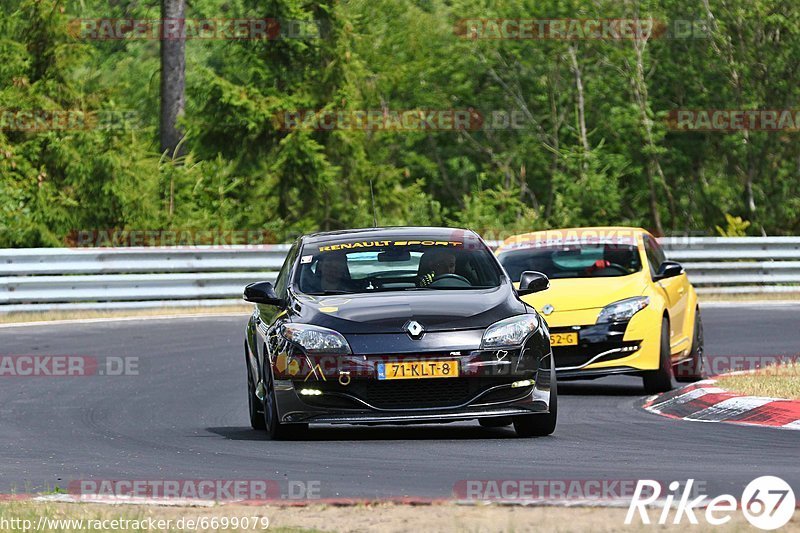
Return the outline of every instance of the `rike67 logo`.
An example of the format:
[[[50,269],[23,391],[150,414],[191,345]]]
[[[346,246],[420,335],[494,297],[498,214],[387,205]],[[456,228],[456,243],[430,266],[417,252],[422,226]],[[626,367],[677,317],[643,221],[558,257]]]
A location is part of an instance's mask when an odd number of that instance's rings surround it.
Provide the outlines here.
[[[687,481],[681,494],[676,494],[681,485],[677,480],[669,484],[669,492],[662,498],[660,482],[650,480],[639,480],[625,519],[625,525],[631,524],[637,512],[643,524],[651,524],[648,506],[660,509],[660,514],[655,522],[661,525],[667,524],[674,505],[675,509],[672,524],[680,524],[685,519],[692,524],[698,524],[698,514],[704,518],[707,523],[715,526],[726,524],[739,507],[747,520],[752,526],[764,530],[773,530],[784,526],[793,516],[796,504],[795,496],[791,486],[782,479],[774,476],[762,476],[750,482],[744,489],[740,502],[731,494],[723,494],[710,499],[704,494],[692,499],[693,478]],[[704,507],[704,513],[699,512]]]

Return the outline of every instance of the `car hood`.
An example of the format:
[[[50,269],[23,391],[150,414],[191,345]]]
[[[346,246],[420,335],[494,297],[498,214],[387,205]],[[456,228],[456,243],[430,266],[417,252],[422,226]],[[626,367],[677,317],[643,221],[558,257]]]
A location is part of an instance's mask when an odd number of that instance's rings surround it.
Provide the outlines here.
[[[411,320],[418,321],[428,332],[484,328],[497,321],[515,315],[524,313],[529,309],[516,296],[511,285],[505,283],[496,289],[478,290],[433,290],[405,291],[318,297],[298,295],[293,311],[292,321],[317,325],[335,330],[345,334],[403,333],[405,325]]]
[[[601,308],[609,304],[622,299],[641,295],[646,287],[646,282],[641,273],[625,276],[615,277],[591,278],[550,279],[550,289],[541,292],[525,296],[521,299],[541,312],[546,305],[552,306],[554,312],[572,311]]]

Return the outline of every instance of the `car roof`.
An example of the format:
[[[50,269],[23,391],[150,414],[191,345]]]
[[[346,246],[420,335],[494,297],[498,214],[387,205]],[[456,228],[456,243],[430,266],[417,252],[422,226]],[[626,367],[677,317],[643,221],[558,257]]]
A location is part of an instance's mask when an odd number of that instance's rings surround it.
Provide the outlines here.
[[[439,241],[443,240],[452,241],[466,238],[475,239],[480,238],[472,230],[457,228],[400,226],[402,227],[377,227],[350,229],[315,233],[307,235],[302,238],[304,244],[311,244],[352,239],[363,239],[406,238],[411,237]]]
[[[648,231],[640,227],[624,226],[588,226],[586,227],[580,227],[564,228],[543,230],[519,234],[508,237],[503,241],[498,250],[510,245],[522,242],[544,239],[560,239],[573,238],[590,233],[598,237],[616,238],[623,237],[635,238],[641,235],[651,235]]]

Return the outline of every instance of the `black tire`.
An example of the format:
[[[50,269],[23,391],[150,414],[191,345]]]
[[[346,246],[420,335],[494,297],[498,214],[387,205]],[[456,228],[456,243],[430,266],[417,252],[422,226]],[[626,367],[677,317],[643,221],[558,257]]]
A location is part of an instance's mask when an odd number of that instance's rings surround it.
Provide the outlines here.
[[[643,382],[645,390],[647,394],[655,394],[672,390],[672,367],[670,349],[669,320],[665,317],[663,318],[661,330],[659,368],[654,370],[643,373]]]
[[[269,376],[265,398],[263,403],[264,411],[264,423],[268,435],[271,440],[285,440],[301,438],[308,428],[308,424],[284,424],[279,422],[274,388],[271,376]]]
[[[675,369],[675,377],[677,382],[693,382],[701,380],[707,377],[705,366],[704,351],[704,341],[702,321],[699,308],[697,309],[695,318],[692,347],[688,360],[677,365]]]
[[[478,419],[479,423],[482,427],[489,428],[495,428],[504,427],[512,424],[512,420],[511,417],[492,417],[490,418],[484,418]]]
[[[257,408],[263,407],[263,403],[256,395],[251,372],[249,362],[246,362],[247,366],[248,401],[249,412],[251,427],[256,430],[262,430],[266,429],[264,413]]]
[[[551,435],[555,430],[557,422],[557,381],[555,375],[555,371],[551,369],[551,383],[549,413],[513,416],[513,425],[518,437],[538,437]]]

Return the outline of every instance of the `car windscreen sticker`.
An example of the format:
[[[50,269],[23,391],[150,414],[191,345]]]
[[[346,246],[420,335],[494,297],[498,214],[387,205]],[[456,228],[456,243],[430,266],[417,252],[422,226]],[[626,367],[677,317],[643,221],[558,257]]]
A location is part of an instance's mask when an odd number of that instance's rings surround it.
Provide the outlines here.
[[[336,244],[320,246],[318,250],[322,252],[329,251],[337,251],[342,250],[393,246],[432,246],[455,247],[459,247],[463,246],[463,242],[459,241],[445,241],[423,240],[399,240],[395,241],[386,240],[382,241],[366,241],[348,242]]]
[[[313,256],[314,255],[305,255],[301,257],[301,264],[308,264],[312,262]]]
[[[345,305],[352,300],[349,298],[339,298],[333,297],[335,298],[326,298],[320,301],[320,305],[331,307],[336,307]]]

